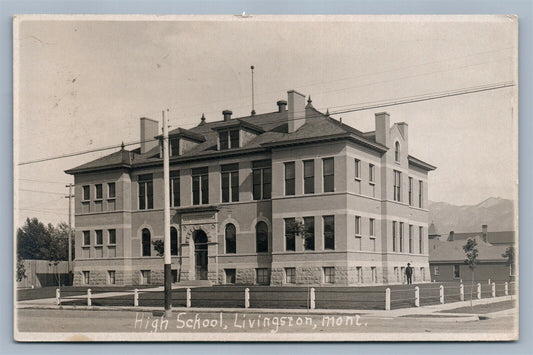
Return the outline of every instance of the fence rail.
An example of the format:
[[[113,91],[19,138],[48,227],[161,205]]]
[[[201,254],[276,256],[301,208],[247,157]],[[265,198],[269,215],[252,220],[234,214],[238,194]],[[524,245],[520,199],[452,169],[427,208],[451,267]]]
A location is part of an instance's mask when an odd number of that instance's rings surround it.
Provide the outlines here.
[[[426,305],[450,303],[466,300],[465,294],[472,294],[474,299],[491,298],[502,296],[511,296],[516,294],[516,282],[506,282],[497,284],[493,281],[489,283],[464,284],[432,286],[425,284],[406,289],[397,289],[388,287],[383,290],[364,290],[353,288],[340,289],[326,288],[298,288],[292,289],[249,287],[242,289],[218,288],[203,289],[187,288],[172,290],[172,301],[174,305],[188,308],[192,307],[271,308],[292,308],[321,309],[341,308],[362,309],[386,309],[408,307],[418,307]],[[139,289],[129,290],[115,290],[111,288],[78,290],[62,290],[58,288],[55,295],[57,305],[65,304],[95,306],[105,305],[114,306],[160,306],[164,298],[164,291]],[[225,295],[221,299],[220,292]]]

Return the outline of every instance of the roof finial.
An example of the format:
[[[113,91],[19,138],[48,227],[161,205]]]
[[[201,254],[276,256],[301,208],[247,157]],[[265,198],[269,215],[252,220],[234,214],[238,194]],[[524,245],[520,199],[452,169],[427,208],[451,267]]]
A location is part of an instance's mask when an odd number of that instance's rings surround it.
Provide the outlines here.
[[[121,146],[121,150],[124,150],[125,149],[125,145],[123,141],[122,140]]]
[[[202,115],[200,125],[206,124],[205,123],[205,119],[206,121],[205,116],[203,112]]]
[[[326,116],[329,117],[330,116],[329,111],[329,107],[326,112]]]
[[[309,97],[307,101],[308,104],[311,104],[312,102],[311,95],[309,95]]]

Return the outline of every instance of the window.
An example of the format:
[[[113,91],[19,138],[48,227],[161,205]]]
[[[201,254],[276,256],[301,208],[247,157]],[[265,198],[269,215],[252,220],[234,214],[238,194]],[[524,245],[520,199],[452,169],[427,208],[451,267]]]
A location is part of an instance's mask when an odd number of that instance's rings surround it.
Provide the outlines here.
[[[177,283],[178,281],[178,270],[174,269],[172,270],[171,271],[171,275],[172,283]]]
[[[314,161],[312,160],[308,160],[303,162],[304,166],[304,194],[310,194],[314,193]]]
[[[371,218],[369,220],[369,234],[370,236],[374,236],[375,234],[375,219]]]
[[[90,199],[90,186],[86,185],[82,187],[83,191],[83,201],[89,201]]]
[[[170,156],[178,156],[179,154],[179,138],[170,138]]]
[[[115,272],[114,270],[110,270],[109,272],[108,270],[108,284],[114,285],[116,283]]]
[[[225,252],[228,254],[232,254],[236,253],[236,229],[234,225],[230,223],[228,223],[225,228]]]
[[[287,162],[284,164],[285,168],[285,195],[295,195],[295,163],[293,162]]]
[[[288,251],[295,251],[295,218],[286,218],[284,219],[285,225],[285,250]]]
[[[198,168],[192,169],[192,179],[193,201],[193,205],[205,204],[209,204],[209,197],[208,174],[208,170],[207,166],[202,168]]]
[[[454,278],[460,278],[460,265],[453,265]]]
[[[357,266],[356,269],[356,282],[359,283],[363,283],[363,273],[362,268],[361,266]]]
[[[376,239],[372,237],[370,239],[370,250],[375,252],[376,250]]]
[[[373,283],[377,283],[377,271],[376,267],[371,267],[371,273],[372,281]]]
[[[96,184],[95,187],[95,199],[97,200],[101,200],[103,197],[103,189],[102,184]]]
[[[96,238],[96,245],[99,246],[103,245],[103,231],[101,230],[95,230]]]
[[[151,284],[151,271],[149,270],[141,270],[141,283],[142,285],[146,285]]]
[[[83,231],[83,246],[90,246],[90,231]]]
[[[294,268],[285,268],[285,279],[287,284],[295,284],[296,282],[296,269]]]
[[[396,252],[396,235],[397,223],[398,222],[394,221],[392,223],[392,238],[393,252]]]
[[[169,175],[170,181],[170,197],[171,205],[172,207],[176,207],[180,206],[180,171],[170,171]]]
[[[223,150],[237,148],[239,147],[239,131],[237,128],[236,130],[222,131],[219,133],[220,145],[220,150]]]
[[[323,217],[324,229],[324,249],[334,250],[335,248],[335,231],[334,216],[325,216]]]
[[[116,243],[116,230],[114,229],[109,229],[108,232],[108,244],[111,245],[115,245]]]
[[[151,234],[149,230],[145,228],[145,229],[142,230],[142,256],[151,256]]]
[[[253,183],[253,200],[270,199],[271,197],[271,162],[267,160],[261,161],[256,161],[252,163]]]
[[[266,223],[261,221],[256,224],[256,252],[259,253],[264,252],[268,252],[268,228]]]
[[[400,252],[404,252],[404,224],[405,223],[401,222],[399,224],[399,250]]]
[[[115,183],[113,182],[107,184],[108,198],[111,199],[116,197]]]
[[[401,172],[394,170],[394,201],[401,201],[401,190],[400,192],[401,184]]]
[[[425,279],[425,269],[426,268],[422,267],[420,268],[421,280],[421,281],[425,281],[426,277]]]
[[[222,165],[221,169],[221,173],[222,183],[221,181],[222,189],[222,202],[234,202],[239,201],[239,166],[237,162],[236,164],[232,164]]]
[[[419,227],[419,254],[423,254],[423,227]]]
[[[394,273],[396,280],[396,282],[400,282],[400,278],[399,269],[398,267],[394,267]]]
[[[266,285],[270,284],[270,270],[267,268],[259,268],[257,269],[256,270],[256,277],[257,283],[262,285]]]
[[[359,216],[355,216],[355,235],[361,235],[361,217]]]
[[[170,228],[170,233],[171,251],[171,255],[178,255],[178,236],[177,229],[173,227]]]
[[[408,202],[411,207],[413,201],[412,200],[413,181],[413,178],[411,177],[409,177],[408,195]]]
[[[423,184],[422,180],[419,180],[419,193],[418,197],[419,201],[419,208],[422,208],[423,204]]]
[[[325,158],[327,159],[323,159],[323,191],[326,192],[333,192],[334,190],[334,159],[332,158]]]
[[[335,271],[334,267],[324,267],[323,269],[324,279],[324,283],[332,284],[335,283]]]
[[[355,167],[355,179],[360,179],[361,169],[361,163],[359,159],[354,159]]]
[[[314,217],[305,217],[303,218],[304,222],[304,232],[305,230],[304,249],[306,250],[314,250],[315,248],[315,226],[314,228],[315,221]]]
[[[369,180],[372,184],[375,180],[375,166],[373,164],[369,164]]]
[[[149,209],[153,209],[153,178],[152,174],[148,174],[144,175],[140,175],[138,179],[139,181],[139,210]]]
[[[409,225],[409,236],[408,247],[409,253],[413,253],[413,225]]]
[[[395,144],[395,160],[396,162],[400,162],[400,145],[398,141]]]
[[[85,285],[89,285],[90,283],[90,271],[83,271],[83,282]]]
[[[439,276],[440,274],[439,266],[434,266],[434,276]]]
[[[236,269],[225,269],[225,283],[228,284],[235,284],[236,282]]]

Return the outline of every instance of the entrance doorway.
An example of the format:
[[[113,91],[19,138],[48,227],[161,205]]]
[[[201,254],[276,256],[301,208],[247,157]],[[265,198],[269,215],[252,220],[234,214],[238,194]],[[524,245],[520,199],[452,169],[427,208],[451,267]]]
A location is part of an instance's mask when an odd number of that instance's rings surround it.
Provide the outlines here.
[[[194,232],[195,258],[195,266],[196,280],[207,280],[208,278],[208,242],[207,236],[203,230],[198,230]]]

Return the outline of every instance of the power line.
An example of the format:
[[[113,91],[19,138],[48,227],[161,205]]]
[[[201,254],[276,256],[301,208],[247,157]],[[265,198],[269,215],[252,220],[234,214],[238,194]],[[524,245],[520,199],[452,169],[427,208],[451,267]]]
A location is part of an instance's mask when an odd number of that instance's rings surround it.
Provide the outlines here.
[[[385,107],[397,106],[397,105],[427,101],[443,98],[500,89],[515,86],[514,82],[509,81],[501,83],[442,92],[424,94],[405,98],[398,98],[394,99],[374,105],[362,106],[349,109],[334,111],[330,112],[330,115],[334,115],[339,114],[359,111]],[[42,162],[81,155],[91,153],[107,150],[120,148],[123,144],[125,146],[136,145],[145,142],[157,141],[160,139],[149,139],[144,141],[137,141],[88,150],[64,154],[62,155],[22,162],[17,164],[19,166]],[[293,121],[322,116],[322,113],[301,118],[291,119]],[[198,124],[189,124],[187,125],[181,125],[181,127],[196,127]],[[270,121],[269,123],[281,122],[283,120],[276,120],[274,121]],[[288,121],[286,118],[283,122]]]
[[[51,194],[64,195],[64,193],[61,193],[49,191],[36,190],[26,189],[17,189],[20,191],[32,192],[39,193]]]
[[[43,180],[29,179],[21,178],[17,178],[17,180],[28,181],[34,182],[47,183],[53,183],[60,184],[64,185],[69,183],[66,182],[52,181]]]

